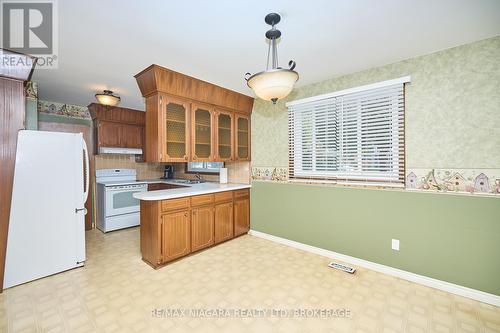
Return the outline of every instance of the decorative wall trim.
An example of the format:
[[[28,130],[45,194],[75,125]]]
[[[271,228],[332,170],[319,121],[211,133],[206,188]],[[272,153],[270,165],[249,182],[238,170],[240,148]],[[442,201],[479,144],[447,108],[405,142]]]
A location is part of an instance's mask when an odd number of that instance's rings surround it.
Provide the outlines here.
[[[25,85],[25,90],[26,98],[28,99],[32,99],[37,100],[38,98],[38,86],[36,82],[32,81],[27,81]]]
[[[457,295],[500,307],[500,296],[473,289],[436,279],[413,273],[388,266],[376,263],[313,246],[261,232],[254,230],[250,230],[249,235],[261,238],[285,245],[305,251],[358,266],[403,279]]]
[[[485,194],[500,194],[500,169],[408,169],[406,173],[406,189],[428,191],[451,192],[472,194],[476,193]]]
[[[252,167],[251,176],[252,180],[263,180],[280,182],[284,182],[288,181],[288,167]]]
[[[405,187],[398,190],[407,190],[436,193],[444,193],[487,196],[500,196],[500,169],[408,169],[406,172],[406,182]],[[252,181],[289,182],[287,167],[252,167]],[[353,187],[362,188],[361,185],[346,184],[324,183],[333,186]],[[368,188],[375,189],[394,189],[393,187],[372,185]],[[322,184],[317,180],[309,182],[312,184]],[[306,179],[303,183],[308,183]]]
[[[76,118],[87,119],[91,119],[91,117],[87,107],[76,105],[67,104],[38,100],[38,112],[41,113],[51,114],[69,117]]]

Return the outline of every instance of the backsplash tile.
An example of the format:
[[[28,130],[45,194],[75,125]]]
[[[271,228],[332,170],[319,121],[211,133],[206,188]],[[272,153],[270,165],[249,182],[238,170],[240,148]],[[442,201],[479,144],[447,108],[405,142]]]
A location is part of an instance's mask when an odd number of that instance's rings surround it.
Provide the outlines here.
[[[155,179],[163,177],[164,173],[164,166],[170,163],[160,163],[136,162],[134,155],[128,155],[101,154],[95,156],[95,169],[122,168],[126,168],[135,169],[137,172],[137,180],[148,179]],[[242,161],[236,161],[234,162],[226,162],[224,167],[228,168],[228,182],[233,183],[237,183],[250,184],[250,162]],[[189,174],[185,172],[185,163],[172,163],[174,167],[174,178],[191,179],[195,179],[195,174]],[[206,181],[215,182],[219,182],[219,175],[209,175],[203,174],[202,176]]]
[[[246,161],[234,161],[230,162],[225,162],[225,166],[228,170],[228,182],[233,183],[250,184],[251,180],[250,162]]]
[[[137,172],[137,180],[150,179],[155,179],[163,177],[164,167],[165,163],[151,163],[135,162],[135,155],[121,155],[105,154],[95,155],[95,169],[122,168],[135,169]]]

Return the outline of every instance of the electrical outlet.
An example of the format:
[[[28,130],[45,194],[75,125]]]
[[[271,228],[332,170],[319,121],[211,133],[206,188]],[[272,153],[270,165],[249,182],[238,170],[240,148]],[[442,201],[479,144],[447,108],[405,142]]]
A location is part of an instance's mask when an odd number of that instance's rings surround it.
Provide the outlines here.
[[[394,250],[399,251],[400,245],[400,241],[397,239],[392,239],[392,250]]]

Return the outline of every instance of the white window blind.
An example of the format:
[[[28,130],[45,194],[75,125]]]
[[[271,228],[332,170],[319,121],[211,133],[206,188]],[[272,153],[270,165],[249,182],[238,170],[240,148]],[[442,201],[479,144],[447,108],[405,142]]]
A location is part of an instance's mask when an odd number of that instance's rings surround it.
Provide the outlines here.
[[[305,99],[288,103],[289,115],[289,176],[293,179],[327,180],[338,182],[398,186],[404,186],[404,147],[404,83],[409,81],[409,77],[398,79]]]

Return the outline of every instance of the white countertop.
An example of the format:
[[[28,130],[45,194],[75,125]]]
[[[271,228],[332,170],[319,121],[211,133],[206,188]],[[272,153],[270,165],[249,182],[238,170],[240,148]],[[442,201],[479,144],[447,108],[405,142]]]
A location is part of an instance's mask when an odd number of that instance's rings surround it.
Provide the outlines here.
[[[165,180],[159,181],[148,180],[141,182],[154,183],[160,182],[169,184],[182,185],[187,187],[143,192],[134,193],[133,195],[135,199],[150,201],[171,199],[189,196],[200,195],[234,190],[251,188],[251,184],[243,184],[231,183],[223,184],[212,182],[208,182],[197,184],[182,184],[170,182]]]

